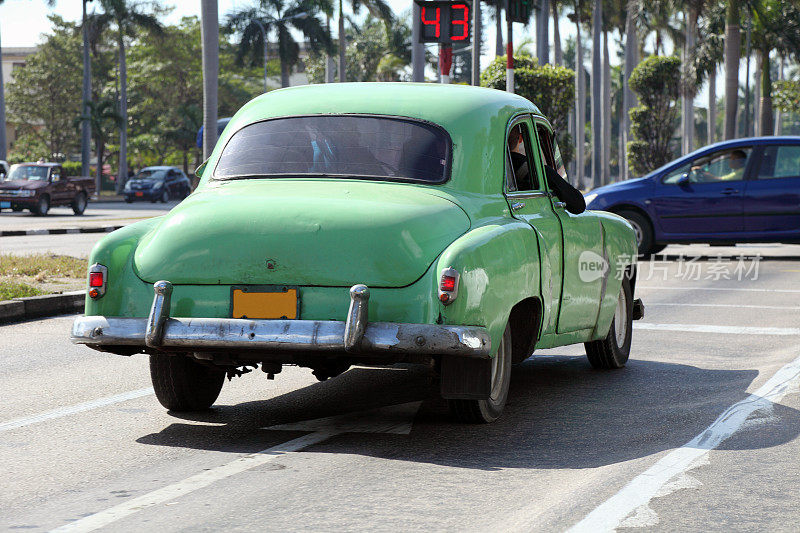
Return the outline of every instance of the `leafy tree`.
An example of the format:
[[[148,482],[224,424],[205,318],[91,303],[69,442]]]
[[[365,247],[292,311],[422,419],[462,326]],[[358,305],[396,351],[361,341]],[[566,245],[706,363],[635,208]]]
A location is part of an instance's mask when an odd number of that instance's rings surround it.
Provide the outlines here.
[[[568,117],[574,103],[574,71],[568,68],[547,64],[540,67],[535,59],[525,55],[514,56],[515,72],[515,92],[533,102],[550,121],[555,131],[565,164],[572,160],[573,152],[572,140],[567,130]],[[481,86],[504,90],[506,86],[506,56],[501,56],[494,59],[481,74]]]
[[[775,106],[782,112],[800,114],[800,81],[779,81],[775,83],[775,89],[773,93]]]
[[[75,88],[80,87],[82,66],[80,53],[82,42],[74,24],[67,22],[55,15],[50,15],[50,19],[54,27],[52,32],[39,47],[38,51],[27,59],[26,67],[15,71],[13,80],[8,86],[8,108],[10,120],[19,126],[21,148],[25,147],[26,155],[61,161],[78,147],[78,139],[72,126],[73,119],[81,113],[81,95]]]
[[[333,52],[333,44],[325,24],[315,15],[319,10],[319,2],[315,0],[293,0],[288,4],[282,0],[259,0],[257,5],[234,12],[228,15],[227,29],[240,32],[241,38],[238,54],[240,62],[246,56],[250,56],[253,65],[259,60],[263,65],[264,42],[262,33],[256,21],[260,22],[265,28],[268,40],[271,33],[278,42],[278,55],[281,67],[281,86],[288,87],[291,70],[299,61],[299,45],[292,34],[293,29],[304,36],[312,51],[319,53],[323,51]]]
[[[753,4],[754,14],[753,20],[754,24],[752,33],[753,47],[757,50],[762,62],[761,75],[761,97],[760,130],[762,135],[771,135],[774,130],[772,102],[772,78],[770,52],[775,51],[781,54],[795,54],[800,57],[800,7],[796,0],[755,0]]]
[[[640,105],[630,110],[633,141],[628,141],[627,148],[629,164],[634,173],[641,175],[661,166],[671,160],[673,155],[669,147],[669,142],[676,127],[679,111],[677,101],[679,96],[681,73],[681,61],[676,57],[650,56],[639,64],[634,70],[629,82],[631,87],[639,97]]]
[[[362,25],[351,24],[347,40],[346,61],[347,71],[345,76],[348,81],[376,81],[380,75],[385,79],[395,81],[401,79],[401,72],[411,61],[410,41],[411,37],[411,29],[404,21],[396,20],[389,25],[369,14]],[[318,53],[310,55],[306,63],[306,71],[312,84],[325,82],[325,57]],[[382,71],[380,66],[383,60]]]
[[[200,21],[195,17],[184,17],[180,24],[163,28],[163,39],[137,41],[129,50],[130,68],[131,152],[131,160],[138,166],[157,164],[181,165],[187,173],[191,158],[196,165],[200,157],[196,147],[196,135],[202,123],[202,110],[203,92]],[[236,47],[223,39],[220,43],[219,112],[221,116],[230,116],[242,105],[262,91],[260,68],[246,69],[234,67]]]
[[[100,33],[114,24],[118,51],[120,94],[120,108],[119,113],[121,117],[118,179],[116,184],[118,193],[121,193],[128,175],[127,162],[127,129],[128,125],[127,98],[127,90],[126,37],[133,38],[139,35],[142,30],[154,35],[161,35],[162,27],[155,14],[146,11],[156,6],[148,2],[125,0],[100,0],[104,13],[92,16],[92,24]]]
[[[362,6],[367,8],[369,14],[384,21],[387,25],[391,25],[394,20],[392,9],[385,0],[349,0],[349,4],[354,15],[358,15]],[[338,27],[339,69],[339,82],[353,81],[348,75],[346,68],[346,59],[347,41],[345,27],[344,0],[338,0]],[[326,3],[331,0],[325,0]]]

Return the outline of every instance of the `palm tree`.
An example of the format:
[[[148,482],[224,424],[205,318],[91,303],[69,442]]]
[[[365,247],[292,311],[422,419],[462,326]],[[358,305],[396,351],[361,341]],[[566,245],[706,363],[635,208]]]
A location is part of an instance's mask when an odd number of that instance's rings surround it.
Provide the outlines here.
[[[603,141],[602,114],[602,56],[601,45],[602,15],[603,1],[595,1],[592,16],[592,60],[591,83],[591,114],[592,136],[592,170],[593,186],[598,187],[602,185]]]
[[[551,0],[552,9],[553,27],[554,55],[554,63],[558,66],[563,66],[563,53],[561,45],[560,30],[559,26],[560,0]]]
[[[219,38],[218,7],[217,0],[201,0],[201,14],[202,20],[201,29],[202,51],[203,89],[203,159],[207,160],[210,156],[217,141],[217,117],[219,58]]]
[[[625,148],[630,137],[630,119],[629,112],[636,104],[636,96],[629,86],[629,80],[633,70],[639,61],[638,52],[638,42],[637,21],[639,14],[639,0],[627,0],[625,23],[625,46],[623,92],[622,119],[620,133],[622,139],[622,149],[619,155],[620,169],[620,179],[628,179],[627,153]]]
[[[373,16],[381,19],[388,24],[392,22],[394,18],[392,10],[388,3],[384,0],[348,0],[353,14],[358,14],[362,6],[367,8],[368,12]],[[346,61],[345,56],[346,46],[345,23],[344,10],[343,8],[344,0],[338,0],[338,36],[339,58],[339,82],[346,82]]]
[[[761,91],[759,120],[760,118],[759,130],[761,135],[771,135],[774,130],[774,126],[772,102],[772,91],[771,64],[770,51],[776,51],[780,54],[800,53],[800,7],[793,0],[756,0],[753,4],[754,13],[753,40],[754,48],[759,55],[761,62],[761,76],[760,83]]]
[[[164,30],[155,15],[144,11],[150,5],[139,1],[121,0],[100,0],[104,13],[92,16],[90,23],[96,26],[98,32],[102,32],[114,24],[118,50],[119,77],[120,87],[120,105],[119,112],[122,123],[120,130],[120,145],[117,184],[116,182],[117,193],[121,193],[128,176],[127,159],[127,125],[128,121],[127,106],[127,83],[126,50],[125,37],[135,38],[140,29],[159,36]]]
[[[495,49],[496,57],[503,56],[506,52],[504,47],[502,27],[503,19],[503,9],[506,0],[489,0],[488,3],[492,4],[495,8],[493,16],[495,23],[495,31],[496,35],[495,44]]]
[[[6,124],[5,103],[3,78],[2,63],[0,60],[0,160],[7,160],[6,147],[7,140],[6,135]],[[55,0],[47,0],[46,3],[50,8],[55,4]],[[2,46],[0,42],[0,58],[2,55]],[[4,0],[0,0],[0,5],[4,4]]]
[[[576,170],[575,183],[577,187],[583,188],[583,175],[585,171],[585,160],[584,156],[585,140],[585,103],[586,99],[585,90],[583,55],[583,44],[581,32],[581,27],[583,20],[583,2],[580,0],[574,0],[574,13],[568,17],[576,26],[576,42],[575,65],[576,76],[575,81],[576,85],[575,98],[575,133],[576,155]]]
[[[696,87],[701,86],[705,79],[708,78],[708,109],[707,120],[708,124],[707,137],[707,144],[715,143],[717,102],[716,95],[716,74],[718,66],[724,60],[725,5],[719,2],[711,4],[702,19],[698,33],[704,37],[697,44],[693,67]]]
[[[692,66],[695,62],[695,49],[697,37],[697,27],[699,18],[706,4],[706,0],[683,0],[682,4],[686,11],[686,24],[683,60],[684,72],[682,83],[682,123],[683,127],[682,138],[682,153],[685,155],[693,150],[694,142],[693,136],[694,130],[694,98],[697,93],[697,86]]]
[[[112,98],[101,98],[96,101],[91,101],[85,102],[85,108],[88,109],[88,113],[81,115],[75,120],[76,126],[82,126],[85,122],[89,122],[93,133],[97,157],[96,174],[95,180],[97,194],[99,194],[101,189],[102,170],[104,161],[105,147],[114,129],[122,126],[122,121]]]
[[[272,33],[276,38],[281,69],[281,86],[288,87],[291,70],[299,59],[299,46],[292,34],[292,30],[300,32],[308,42],[311,49],[316,52],[333,52],[333,44],[324,22],[316,16],[320,3],[313,0],[295,0],[288,5],[282,0],[259,0],[258,5],[229,13],[227,27],[241,33],[241,39],[236,58],[240,61],[247,55],[251,55],[254,62],[264,53],[264,35],[260,30],[258,24],[263,25],[267,37]]]
[[[674,0],[649,0],[646,2],[642,2],[640,11],[642,23],[648,34],[655,33],[654,55],[666,55],[665,35],[671,40],[674,47],[683,42],[683,36],[681,28],[677,27],[674,22],[675,11],[674,6]]]
[[[741,40],[739,0],[728,0],[726,16],[724,61],[726,74],[725,89],[725,105],[724,136],[725,140],[736,138],[736,119],[738,104],[738,82]]]

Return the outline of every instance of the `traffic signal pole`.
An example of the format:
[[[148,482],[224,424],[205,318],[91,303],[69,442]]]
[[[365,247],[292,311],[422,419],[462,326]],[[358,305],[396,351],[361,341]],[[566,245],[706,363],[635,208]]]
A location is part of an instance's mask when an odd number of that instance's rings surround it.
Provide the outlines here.
[[[515,93],[514,74],[513,43],[511,7],[511,0],[506,0],[507,41],[506,49],[507,55],[506,84],[506,92]]]

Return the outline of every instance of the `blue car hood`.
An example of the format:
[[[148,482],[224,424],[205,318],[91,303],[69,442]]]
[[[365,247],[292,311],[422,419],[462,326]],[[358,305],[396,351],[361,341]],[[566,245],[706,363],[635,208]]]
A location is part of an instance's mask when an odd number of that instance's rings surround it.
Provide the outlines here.
[[[601,195],[626,191],[633,189],[644,189],[652,184],[649,176],[622,181],[599,187],[588,192],[587,194],[596,194]]]

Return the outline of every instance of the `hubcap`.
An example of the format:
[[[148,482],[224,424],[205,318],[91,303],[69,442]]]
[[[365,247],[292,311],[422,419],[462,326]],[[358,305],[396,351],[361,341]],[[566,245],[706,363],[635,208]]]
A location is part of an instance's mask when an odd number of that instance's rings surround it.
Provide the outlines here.
[[[624,344],[627,334],[628,323],[627,322],[627,301],[625,297],[624,286],[619,293],[618,302],[615,312],[614,318],[615,338],[617,346],[621,348]]]
[[[641,246],[643,236],[641,227],[635,222],[631,220],[627,220],[631,225],[635,233],[635,237],[637,245],[637,246]]]

